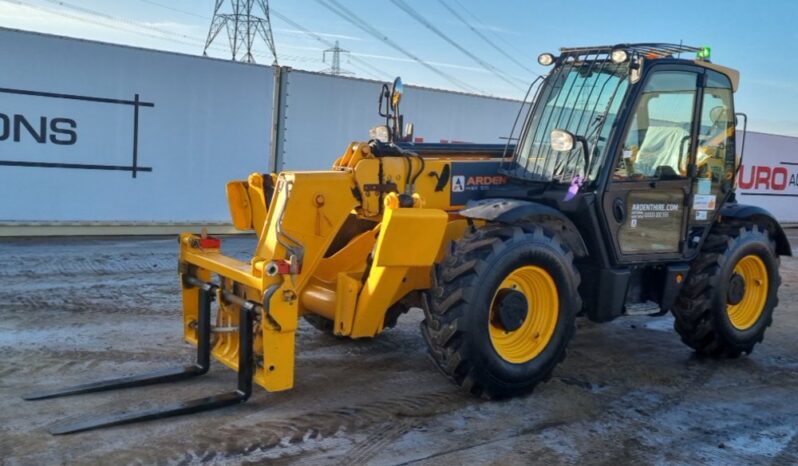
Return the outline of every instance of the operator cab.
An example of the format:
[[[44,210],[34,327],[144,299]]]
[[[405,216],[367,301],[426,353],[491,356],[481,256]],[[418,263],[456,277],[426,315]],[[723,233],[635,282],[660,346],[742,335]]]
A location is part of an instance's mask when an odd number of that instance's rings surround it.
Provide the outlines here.
[[[561,49],[559,56],[541,54],[539,64],[554,66],[550,73],[539,80],[512,159],[504,166],[503,173],[530,192],[537,188],[539,201],[567,213],[594,245],[609,251],[606,267],[640,262],[685,260],[695,255],[721,205],[732,196],[737,163],[735,144],[735,117],[732,94],[737,88],[738,72],[709,62],[709,48],[662,44],[624,44],[620,45]],[[599,228],[597,235],[584,233]]]

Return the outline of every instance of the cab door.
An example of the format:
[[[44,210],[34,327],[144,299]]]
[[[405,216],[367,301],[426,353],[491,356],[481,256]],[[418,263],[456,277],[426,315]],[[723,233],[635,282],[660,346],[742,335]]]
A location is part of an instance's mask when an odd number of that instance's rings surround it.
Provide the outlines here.
[[[626,263],[650,259],[653,254],[660,260],[681,258],[685,252],[685,237],[692,189],[691,176],[691,148],[695,146],[696,122],[699,109],[703,72],[700,68],[678,65],[655,65],[646,78],[636,96],[615,156],[615,161],[602,202],[605,220],[613,243],[616,262]]]

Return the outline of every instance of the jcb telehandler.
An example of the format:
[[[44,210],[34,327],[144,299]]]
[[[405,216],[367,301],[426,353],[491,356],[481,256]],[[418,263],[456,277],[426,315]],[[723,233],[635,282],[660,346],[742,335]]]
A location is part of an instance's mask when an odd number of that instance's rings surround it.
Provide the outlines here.
[[[725,358],[751,352],[770,326],[780,284],[779,256],[792,254],[781,225],[765,210],[735,201],[735,181],[743,150],[738,153],[733,95],[738,85],[738,72],[709,61],[708,49],[666,44],[626,44],[561,49],[559,55],[541,54],[538,62],[553,69],[529,87],[533,98],[518,126],[517,144],[494,146],[407,143],[398,109],[402,91],[401,80],[382,88],[380,110],[387,124],[373,129],[371,141],[352,143],[329,171],[254,174],[226,186],[232,220],[237,229],[255,231],[259,242],[249,263],[222,255],[219,239],[202,234],[181,234],[179,266],[185,339],[199,347],[196,365],[29,395],[29,400],[164,382],[205,374],[211,356],[239,373],[236,391],[140,412],[116,414],[55,427],[57,434],[205,410],[247,400],[255,383],[269,391],[288,390],[294,385],[295,333],[301,316],[324,332],[351,338],[374,337],[395,323],[398,316],[413,306],[425,312],[421,330],[435,364],[457,384],[475,395],[492,398],[528,393],[562,361],[578,315],[603,323],[625,314],[675,314],[675,330],[689,347],[704,355]]]

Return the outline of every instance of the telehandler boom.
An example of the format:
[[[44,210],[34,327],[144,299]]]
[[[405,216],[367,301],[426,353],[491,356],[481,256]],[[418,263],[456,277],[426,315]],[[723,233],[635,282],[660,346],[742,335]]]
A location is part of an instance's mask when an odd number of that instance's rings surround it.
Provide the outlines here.
[[[295,337],[300,316],[322,331],[346,338],[375,338],[412,307],[424,310],[421,330],[434,363],[457,384],[477,396],[497,398],[526,394],[548,377],[563,358],[579,314],[599,323],[624,315],[674,313],[676,330],[686,344],[699,353],[721,358],[750,353],[772,321],[779,284],[779,255],[792,255],[780,224],[766,210],[735,201],[735,180],[743,152],[738,153],[733,94],[740,80],[736,71],[710,62],[708,49],[668,44],[624,44],[561,49],[559,55],[541,54],[538,62],[553,69],[530,86],[531,103],[519,125],[518,145],[416,144],[406,142],[399,105],[403,90],[400,79],[380,92],[380,112],[387,124],[372,129],[370,142],[353,142],[328,171],[253,174],[226,187],[234,227],[255,232],[259,241],[250,262],[239,261],[221,253],[221,240],[202,234],[180,234],[179,276],[182,289],[184,338],[199,349],[196,365],[32,394],[28,400],[144,385],[193,377],[207,372],[211,357],[238,372],[238,386],[230,393],[181,402],[147,411],[117,414],[58,426],[51,431],[58,434],[206,410],[242,402],[250,396],[254,382],[268,391],[288,390],[294,386]],[[697,59],[680,58],[695,52]]]

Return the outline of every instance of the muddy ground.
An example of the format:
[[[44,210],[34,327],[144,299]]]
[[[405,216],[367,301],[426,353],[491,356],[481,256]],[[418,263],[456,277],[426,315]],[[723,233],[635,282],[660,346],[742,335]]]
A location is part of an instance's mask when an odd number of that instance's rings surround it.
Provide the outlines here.
[[[404,315],[396,328],[371,341],[348,341],[325,336],[303,322],[298,335],[296,389],[270,394],[258,388],[248,403],[212,412],[66,436],[51,436],[45,429],[60,420],[230,391],[235,384],[235,373],[215,363],[209,374],[193,381],[35,402],[23,402],[19,396],[34,388],[51,387],[192,362],[195,350],[181,340],[175,238],[150,239],[87,239],[5,240],[0,245],[0,460],[4,464],[250,464],[335,463],[358,464],[595,463],[790,464],[798,463],[798,259],[783,259],[781,304],[765,340],[750,357],[722,362],[696,359],[673,332],[671,317],[625,317],[601,326],[581,319],[567,359],[555,370],[554,377],[528,397],[502,402],[484,402],[463,394],[437,372],[427,358],[418,327],[420,312]],[[245,258],[254,245],[252,238],[226,238],[224,251]]]

